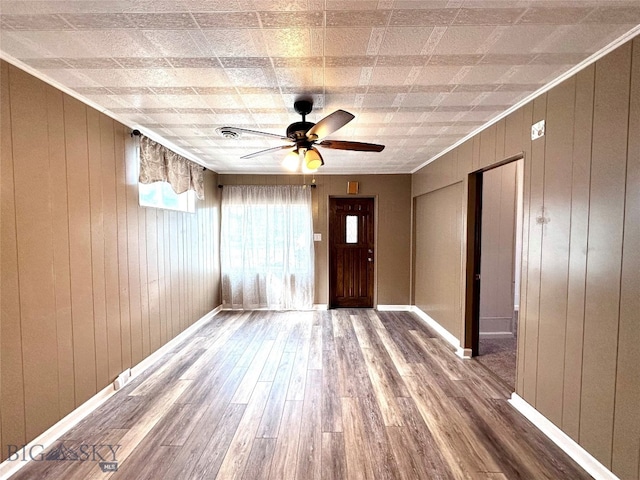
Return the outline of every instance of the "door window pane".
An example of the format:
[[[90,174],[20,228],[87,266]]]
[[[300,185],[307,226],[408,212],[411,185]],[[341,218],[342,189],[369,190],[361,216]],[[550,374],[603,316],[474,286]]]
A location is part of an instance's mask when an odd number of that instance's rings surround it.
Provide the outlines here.
[[[356,215],[346,215],[346,244],[356,244],[358,241],[358,224]]]

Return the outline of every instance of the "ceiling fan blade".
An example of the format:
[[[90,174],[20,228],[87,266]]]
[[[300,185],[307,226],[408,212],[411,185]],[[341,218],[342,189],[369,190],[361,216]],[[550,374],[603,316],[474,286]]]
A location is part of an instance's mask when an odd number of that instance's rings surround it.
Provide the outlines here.
[[[239,127],[231,127],[225,126],[227,127],[220,127],[219,131],[223,132],[223,136],[225,131],[228,132],[233,132],[239,134],[243,134],[260,136],[264,136],[273,138],[277,138],[282,140],[291,142],[294,141],[285,136],[280,135],[271,133],[241,128]]]
[[[320,139],[325,137],[336,131],[348,123],[355,118],[354,115],[343,110],[337,110],[322,119],[306,132],[307,139],[313,140]]]
[[[284,145],[276,147],[275,147],[256,152],[240,157],[242,159],[246,159],[253,158],[258,156],[267,154],[278,151],[278,150],[287,149],[291,149],[295,148],[294,146],[290,145]]]
[[[328,148],[344,150],[365,151],[378,152],[382,151],[385,147],[384,145],[374,144],[369,143],[346,141],[334,140],[326,140],[316,144],[323,147]]]

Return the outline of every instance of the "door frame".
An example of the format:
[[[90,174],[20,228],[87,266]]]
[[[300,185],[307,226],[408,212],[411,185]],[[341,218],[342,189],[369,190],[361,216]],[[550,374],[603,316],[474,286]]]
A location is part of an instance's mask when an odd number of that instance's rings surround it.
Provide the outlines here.
[[[465,256],[466,262],[464,274],[465,283],[464,302],[464,338],[462,347],[470,352],[471,356],[477,356],[479,347],[480,297],[480,275],[481,253],[482,201],[483,173],[488,171],[519,160],[523,160],[523,175],[526,170],[526,159],[524,153],[520,153],[468,174],[467,179],[466,240],[466,247]],[[522,281],[519,285],[522,289]]]
[[[331,260],[330,237],[330,199],[373,198],[374,206],[374,262],[373,285],[373,304],[372,308],[376,309],[378,305],[377,301],[378,291],[378,230],[379,226],[378,217],[378,195],[327,195],[325,209],[326,213],[326,220],[325,231],[327,232],[326,253],[326,263],[325,267],[327,272],[326,284],[327,290],[327,308],[331,308],[330,302],[331,288],[331,277],[330,270]]]

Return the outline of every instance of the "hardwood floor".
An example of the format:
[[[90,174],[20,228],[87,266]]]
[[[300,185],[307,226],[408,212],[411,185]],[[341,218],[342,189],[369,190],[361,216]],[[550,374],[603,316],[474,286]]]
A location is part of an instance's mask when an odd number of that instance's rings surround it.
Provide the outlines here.
[[[130,383],[58,441],[43,457],[51,459],[31,462],[12,478],[17,479],[246,479],[250,480],[321,479],[581,479],[591,478],[506,402],[510,391],[475,360],[459,360],[441,339],[411,313],[345,309],[319,312],[222,312],[163,358],[160,363]],[[99,462],[115,460],[119,466],[117,472],[102,472]]]

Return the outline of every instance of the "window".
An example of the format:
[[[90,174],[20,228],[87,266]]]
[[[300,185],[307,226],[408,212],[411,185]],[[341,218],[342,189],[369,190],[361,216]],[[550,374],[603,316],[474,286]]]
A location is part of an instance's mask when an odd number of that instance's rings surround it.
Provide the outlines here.
[[[346,242],[344,243],[350,244],[354,244],[358,243],[358,216],[354,215],[346,215]]]
[[[300,186],[224,186],[222,198],[221,246],[222,299],[224,308],[308,309],[312,307],[314,294],[314,255],[311,194],[308,188]]]
[[[192,213],[195,212],[195,193],[192,189],[180,194],[176,194],[169,183],[165,182],[155,182],[148,184],[139,183],[139,202],[141,206],[173,210]]]
[[[191,213],[195,212],[195,198],[204,199],[204,180],[203,167],[187,159],[141,134],[137,151],[139,163],[139,202],[140,206],[173,210]]]

